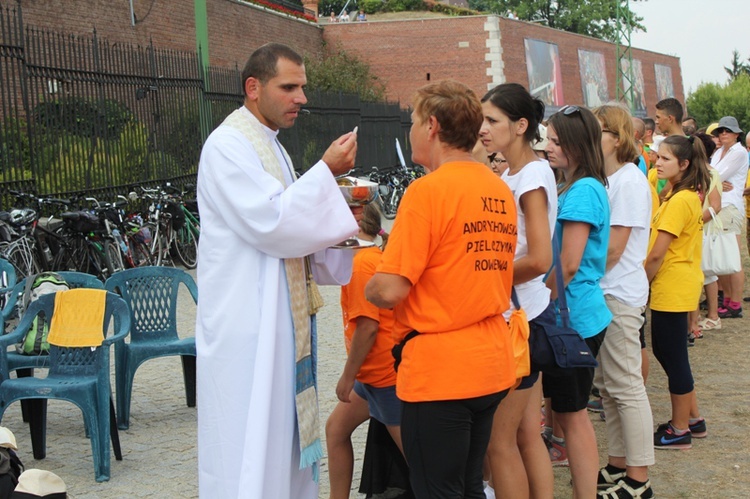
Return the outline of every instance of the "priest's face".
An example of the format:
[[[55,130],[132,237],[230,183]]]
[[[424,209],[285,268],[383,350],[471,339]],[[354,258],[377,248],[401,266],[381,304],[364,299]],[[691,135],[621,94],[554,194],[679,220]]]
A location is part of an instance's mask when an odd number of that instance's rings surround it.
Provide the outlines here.
[[[256,112],[252,112],[262,123],[273,130],[277,130],[281,128],[290,128],[294,123],[302,106],[307,102],[304,92],[304,88],[307,82],[304,65],[299,65],[287,59],[281,58],[277,60],[277,75],[264,83],[249,77],[247,81],[247,96],[254,105]]]

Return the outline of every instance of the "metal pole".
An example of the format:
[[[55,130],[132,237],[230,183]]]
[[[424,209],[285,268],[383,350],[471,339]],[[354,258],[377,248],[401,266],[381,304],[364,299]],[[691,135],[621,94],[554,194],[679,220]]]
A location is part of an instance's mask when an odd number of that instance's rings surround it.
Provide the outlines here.
[[[129,0],[130,13],[131,21],[131,25],[134,26],[135,26],[136,22],[133,4],[133,0]]]

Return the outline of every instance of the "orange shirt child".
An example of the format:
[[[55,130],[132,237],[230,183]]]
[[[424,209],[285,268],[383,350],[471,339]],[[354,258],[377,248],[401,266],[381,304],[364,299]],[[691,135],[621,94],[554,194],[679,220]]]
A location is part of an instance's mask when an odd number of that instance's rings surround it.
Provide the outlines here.
[[[364,290],[366,284],[374,274],[377,266],[381,258],[382,252],[378,246],[366,249],[358,250],[354,256],[352,276],[350,282],[341,288],[341,305],[345,330],[344,334],[347,354],[349,352],[358,317],[365,317],[379,322],[379,329],[374,343],[363,363],[356,378],[359,382],[380,388],[396,385],[396,373],[394,369],[394,359],[391,353],[394,343],[392,333],[394,322],[392,310],[381,309],[372,304],[365,299]]]
[[[483,164],[472,162],[449,162],[411,184],[402,199],[394,226],[377,272],[400,275],[411,281],[412,287],[407,297],[394,308],[395,323],[394,336],[398,343],[413,329],[421,333],[405,344],[397,377],[397,394],[402,401],[413,402],[465,399],[483,396],[510,388],[515,382],[515,363],[507,324],[502,315],[508,308],[513,275],[513,262],[517,235],[515,202],[509,187]]]

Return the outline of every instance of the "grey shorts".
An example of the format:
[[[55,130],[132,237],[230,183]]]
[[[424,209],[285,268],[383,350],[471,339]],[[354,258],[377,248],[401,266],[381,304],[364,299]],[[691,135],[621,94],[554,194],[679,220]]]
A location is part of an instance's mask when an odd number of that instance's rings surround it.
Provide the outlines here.
[[[388,387],[378,388],[355,381],[354,390],[356,394],[368,402],[369,412],[370,416],[387,426],[400,426],[401,422],[401,409],[402,403],[396,395],[396,385]]]

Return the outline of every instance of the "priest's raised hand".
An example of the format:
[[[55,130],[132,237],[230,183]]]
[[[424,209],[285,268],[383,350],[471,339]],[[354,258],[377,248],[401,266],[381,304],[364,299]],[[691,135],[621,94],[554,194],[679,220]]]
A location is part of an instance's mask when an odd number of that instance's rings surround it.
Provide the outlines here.
[[[323,155],[322,159],[330,169],[334,176],[345,174],[353,168],[357,150],[357,134],[353,132],[348,132],[337,139],[332,143]]]

